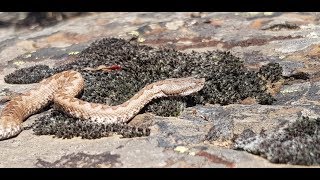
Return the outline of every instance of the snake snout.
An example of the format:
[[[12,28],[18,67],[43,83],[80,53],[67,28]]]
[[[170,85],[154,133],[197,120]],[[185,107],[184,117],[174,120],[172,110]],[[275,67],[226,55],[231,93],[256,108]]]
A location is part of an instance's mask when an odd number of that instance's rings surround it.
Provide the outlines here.
[[[4,140],[15,136],[19,134],[22,130],[23,129],[19,126],[13,128],[9,127],[11,128],[0,128],[0,140]]]
[[[205,84],[205,78],[199,78],[201,79],[193,78],[192,79],[188,85],[189,87],[186,88],[184,92],[183,90],[179,95],[184,96],[200,91],[204,86]]]
[[[186,78],[182,78],[170,79],[171,83],[168,83],[168,86],[165,87],[167,88],[163,88],[162,91],[164,93],[168,96],[185,96],[199,91],[203,88],[205,83],[205,79],[204,78],[200,78],[188,77]]]
[[[13,124],[4,121],[4,117],[3,117],[1,118],[0,119],[0,140],[4,140],[10,138],[19,134],[22,130],[22,126],[19,124],[11,123]]]

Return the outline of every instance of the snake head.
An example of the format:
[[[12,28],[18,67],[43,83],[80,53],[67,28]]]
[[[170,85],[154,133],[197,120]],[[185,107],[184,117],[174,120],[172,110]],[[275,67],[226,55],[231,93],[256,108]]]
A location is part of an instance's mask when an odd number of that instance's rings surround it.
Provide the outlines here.
[[[193,93],[200,91],[204,86],[205,82],[205,78],[198,78],[192,77],[189,77],[185,78],[177,78],[167,79],[163,81],[161,89],[162,93],[163,93],[168,96],[186,96]]]
[[[0,140],[2,140],[10,138],[17,135],[22,131],[22,127],[21,124],[15,122],[10,120],[10,117],[4,116],[0,118]]]

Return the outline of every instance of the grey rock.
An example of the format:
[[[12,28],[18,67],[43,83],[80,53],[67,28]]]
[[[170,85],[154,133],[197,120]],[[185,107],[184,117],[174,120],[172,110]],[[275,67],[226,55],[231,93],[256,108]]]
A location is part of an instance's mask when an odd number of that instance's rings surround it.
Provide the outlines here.
[[[249,105],[235,104],[225,106],[217,105],[199,105],[188,108],[178,117],[152,117],[148,123],[151,129],[150,137],[124,138],[116,135],[99,139],[91,140],[77,138],[67,139],[60,139],[49,136],[35,136],[31,130],[25,130],[17,137],[4,141],[0,141],[0,167],[302,167],[297,165],[275,164],[263,158],[246,152],[232,149],[233,141],[243,132],[250,132],[246,139],[263,131],[268,134],[304,116],[315,118],[319,117],[319,69],[320,65],[318,61],[319,26],[317,21],[318,15],[314,13],[201,13],[200,17],[192,17],[190,13],[91,13],[85,16],[71,18],[49,27],[29,28],[17,30],[11,27],[0,29],[0,84],[2,89],[8,89],[13,92],[24,92],[37,84],[21,85],[6,84],[3,77],[15,70],[41,63],[53,67],[70,62],[76,61],[75,54],[85,48],[92,42],[103,37],[120,37],[128,39],[132,38],[132,32],[137,31],[142,44],[154,46],[165,46],[174,47],[179,50],[188,51],[226,50],[243,59],[247,68],[256,69],[269,62],[279,62],[284,69],[283,76],[291,76],[299,71],[310,75],[310,79],[297,81],[289,80],[275,95],[277,102],[272,105],[259,105],[254,103]],[[279,28],[275,31],[266,28],[283,22],[296,24],[299,28],[295,29]],[[25,122],[25,127],[35,120],[40,115],[34,115]],[[255,142],[248,150],[257,147]],[[7,15],[1,13],[0,19]],[[11,16],[3,19],[15,19]]]

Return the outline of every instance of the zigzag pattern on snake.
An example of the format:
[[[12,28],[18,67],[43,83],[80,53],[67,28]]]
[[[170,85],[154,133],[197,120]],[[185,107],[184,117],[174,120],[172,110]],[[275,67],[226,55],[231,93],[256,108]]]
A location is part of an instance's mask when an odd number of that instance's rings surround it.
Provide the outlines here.
[[[173,96],[185,96],[195,92],[199,91],[203,88],[205,81],[204,77],[198,79],[193,77],[181,78],[173,78],[155,82],[145,86],[131,98],[122,104],[115,106],[110,106],[103,104],[85,102],[75,97],[84,89],[84,79],[78,71],[69,70],[54,75],[41,81],[38,87],[24,94],[15,97],[4,107],[0,116],[0,140],[1,140],[13,137],[19,134],[22,130],[22,122],[32,115],[36,113],[52,102],[61,110],[71,116],[82,119],[90,119],[96,122],[110,124],[120,122],[127,122],[133,118],[143,107],[153,99],[162,97]]]

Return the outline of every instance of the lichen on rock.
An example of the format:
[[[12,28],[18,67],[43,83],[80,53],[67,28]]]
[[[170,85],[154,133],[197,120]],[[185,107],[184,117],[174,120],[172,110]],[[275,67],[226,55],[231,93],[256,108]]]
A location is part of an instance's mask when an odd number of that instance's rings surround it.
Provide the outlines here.
[[[54,135],[54,137],[65,138],[69,139],[75,137],[80,137],[84,139],[95,139],[108,136],[114,133],[121,135],[124,137],[136,137],[147,136],[151,133],[149,128],[141,128],[130,126],[127,124],[118,123],[112,124],[100,124],[93,122],[89,120],[82,120],[70,117],[65,117],[65,115],[57,110],[54,110],[48,114],[41,116],[33,125],[34,133],[37,135]]]
[[[50,67],[46,65],[36,65],[26,68],[24,68],[14,71],[14,73],[9,74],[5,76],[4,80],[6,83],[15,84],[29,84],[39,82],[39,81],[52,75],[53,75],[53,72],[51,68],[50,70]]]
[[[71,69],[79,71],[83,76],[85,80],[85,89],[80,99],[90,102],[101,103],[112,105],[120,104],[126,101],[147,84],[168,78],[172,78],[192,76],[206,78],[205,88],[197,93],[186,97],[168,98],[163,98],[150,102],[141,112],[151,112],[157,115],[164,116],[177,116],[186,107],[193,106],[196,104],[216,103],[224,105],[235,103],[248,97],[256,98],[259,104],[271,104],[275,99],[265,91],[266,79],[271,79],[275,81],[281,78],[281,71],[276,64],[266,65],[258,72],[251,71],[245,68],[242,60],[228,52],[216,51],[184,53],[170,48],[155,48],[137,43],[115,38],[105,38],[92,44],[78,55],[78,60],[74,62],[51,69],[48,69],[45,75],[41,75],[42,71],[39,71],[39,77],[45,77],[49,74]],[[28,68],[14,72],[6,77],[6,82],[30,83],[23,73],[28,74]],[[95,68],[101,65],[110,66],[116,65],[121,67],[121,70],[108,72],[100,71],[89,71],[84,69],[88,67]],[[260,78],[264,75],[269,76],[265,78]],[[37,81],[41,78],[35,78]]]
[[[299,165],[320,165],[320,155],[319,151],[320,147],[320,118],[312,119],[307,117],[303,117],[299,119],[280,128],[269,134],[261,133],[257,135],[251,133],[251,136],[240,135],[238,139],[235,140],[234,149],[240,149],[245,150],[251,153],[259,155],[266,158],[271,162],[276,163],[283,163]],[[244,130],[243,134],[248,134],[248,132]]]

